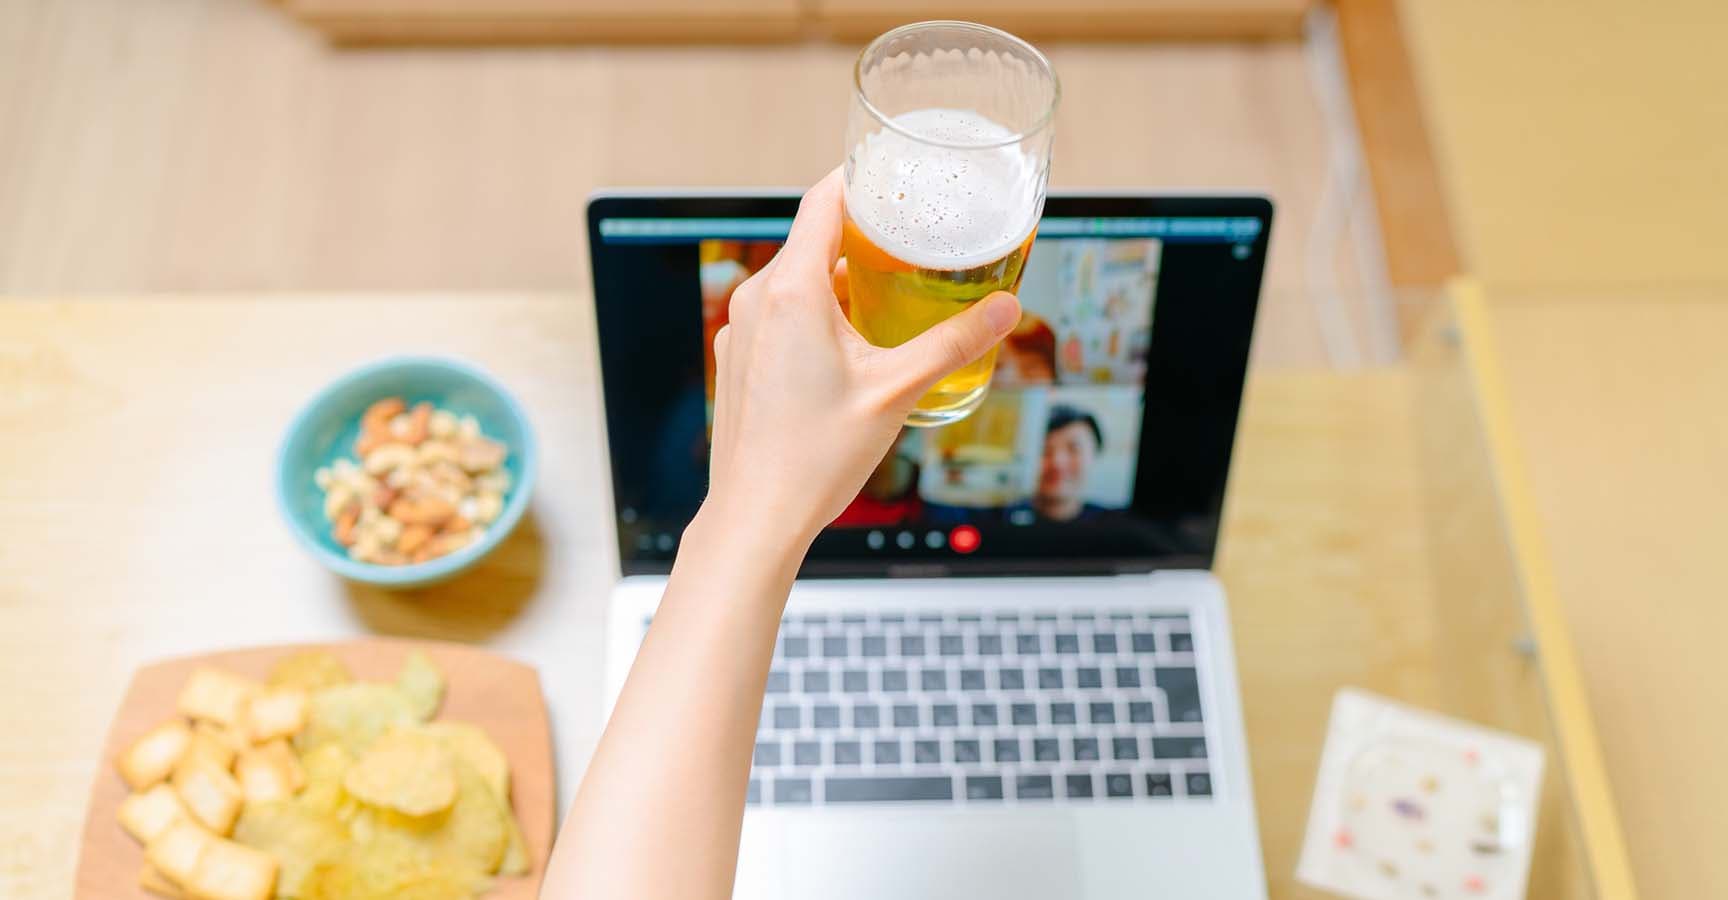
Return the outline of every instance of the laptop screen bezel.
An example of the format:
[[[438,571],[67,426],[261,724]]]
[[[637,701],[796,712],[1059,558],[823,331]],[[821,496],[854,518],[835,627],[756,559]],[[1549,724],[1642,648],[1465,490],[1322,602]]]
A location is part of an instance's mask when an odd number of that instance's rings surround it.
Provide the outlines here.
[[[1270,233],[1272,203],[1258,195],[1190,195],[1100,192],[1051,192],[1044,211],[1046,217],[1081,218],[1155,217],[1162,218],[1254,218],[1261,224],[1242,262],[1253,269],[1238,297],[1200,298],[1195,301],[1229,304],[1214,320],[1224,325],[1199,333],[1203,346],[1185,348],[1191,359],[1213,368],[1206,373],[1211,390],[1200,427],[1230,439],[1222,441],[1204,500],[1182,514],[1184,547],[1176,550],[1087,558],[982,556],[908,560],[883,557],[808,558],[800,577],[924,577],[946,575],[1053,575],[1210,568],[1216,552],[1219,526]],[[607,332],[629,327],[607,313],[606,304],[631,303],[635,297],[604,297],[599,270],[610,263],[608,245],[601,239],[600,222],[608,218],[697,219],[786,218],[797,212],[798,192],[790,191],[601,192],[589,198],[587,220],[601,385],[608,436],[619,427],[631,404],[632,368],[652,363],[640,353],[620,350],[638,344],[627,335]],[[630,487],[620,483],[614,443],[607,440],[614,531],[623,575],[668,574],[671,558],[642,558],[623,539],[618,498],[631,495]],[[1135,484],[1159,475],[1149,471],[1144,445],[1136,459]],[[1148,381],[1146,392],[1159,389]],[[689,314],[701,315],[693,303]]]

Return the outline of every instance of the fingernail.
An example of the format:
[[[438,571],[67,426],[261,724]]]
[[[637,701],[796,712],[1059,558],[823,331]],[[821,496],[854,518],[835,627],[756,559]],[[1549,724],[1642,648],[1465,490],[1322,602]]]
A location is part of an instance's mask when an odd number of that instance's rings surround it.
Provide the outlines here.
[[[987,321],[995,332],[1004,335],[1017,325],[1021,314],[1017,302],[1010,295],[996,294],[987,298],[984,313]]]

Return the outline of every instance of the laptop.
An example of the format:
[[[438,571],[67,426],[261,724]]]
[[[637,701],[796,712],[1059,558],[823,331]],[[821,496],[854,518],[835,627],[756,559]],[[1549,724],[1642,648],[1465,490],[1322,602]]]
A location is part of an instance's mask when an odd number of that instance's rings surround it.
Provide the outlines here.
[[[1225,594],[1211,570],[1272,215],[1265,198],[1053,194],[1048,199],[1019,293],[1026,319],[1003,344],[989,396],[968,418],[939,428],[905,429],[857,498],[814,542],[781,622],[754,750],[736,885],[738,898],[1125,897],[1245,898],[1266,896]],[[682,533],[704,496],[714,365],[711,348],[733,289],[770,259],[790,227],[796,195],[620,194],[596,195],[587,209],[621,578],[610,600],[606,670],[615,699],[660,597]]]

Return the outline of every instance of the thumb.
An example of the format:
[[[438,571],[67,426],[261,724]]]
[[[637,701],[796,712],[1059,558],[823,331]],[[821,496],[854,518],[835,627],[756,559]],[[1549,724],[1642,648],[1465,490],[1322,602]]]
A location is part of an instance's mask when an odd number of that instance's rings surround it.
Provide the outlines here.
[[[997,291],[957,314],[933,326],[915,338],[889,351],[891,358],[891,370],[899,372],[921,392],[943,377],[978,359],[1014,329],[1021,317],[1021,308],[1015,295]]]

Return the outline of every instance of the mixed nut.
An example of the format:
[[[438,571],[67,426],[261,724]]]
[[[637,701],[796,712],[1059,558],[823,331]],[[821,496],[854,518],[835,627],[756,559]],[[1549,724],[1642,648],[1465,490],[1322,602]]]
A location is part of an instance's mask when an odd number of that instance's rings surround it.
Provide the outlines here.
[[[511,478],[503,467],[508,448],[482,434],[477,420],[422,402],[410,408],[401,397],[389,397],[374,403],[363,415],[354,449],[358,460],[340,459],[315,473],[316,484],[324,491],[324,511],[333,528],[333,536],[355,560],[386,565],[419,563],[454,552],[476,540],[500,515]]]

